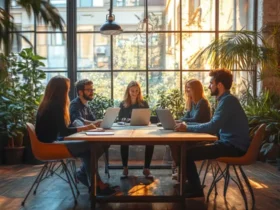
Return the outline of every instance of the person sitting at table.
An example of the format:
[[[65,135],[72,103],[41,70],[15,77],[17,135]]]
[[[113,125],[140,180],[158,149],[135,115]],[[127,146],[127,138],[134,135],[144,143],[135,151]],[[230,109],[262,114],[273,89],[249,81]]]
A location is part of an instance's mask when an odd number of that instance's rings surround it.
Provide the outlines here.
[[[70,153],[73,157],[80,157],[83,163],[80,169],[81,173],[85,173],[85,176],[90,174],[90,146],[88,142],[84,141],[60,141],[56,142],[59,137],[63,137],[74,133],[88,130],[97,128],[94,124],[89,124],[84,126],[74,127],[67,127],[70,123],[69,106],[70,102],[68,94],[70,89],[70,79],[60,76],[54,76],[48,83],[45,91],[44,96],[37,112],[35,129],[37,137],[41,142],[48,143],[52,143],[54,142],[64,144],[67,148]],[[97,193],[101,195],[111,195],[116,193],[115,189],[108,186],[108,184],[102,182],[99,175],[97,175]],[[97,144],[98,149],[95,151],[98,151],[97,157],[100,157],[103,153],[103,148]],[[78,180],[85,184],[83,180]]]
[[[71,125],[75,127],[80,126],[91,124],[93,124],[97,127],[99,127],[102,121],[103,120],[96,120],[96,118],[94,114],[88,105],[88,102],[93,100],[94,96],[94,92],[93,83],[91,80],[86,79],[78,80],[75,84],[76,91],[78,96],[70,102],[70,115]],[[82,181],[80,182],[84,184],[84,185],[89,186],[88,181],[87,173],[84,172],[86,171],[81,170],[76,173],[77,179]],[[109,146],[105,145],[107,146],[102,146],[103,148],[102,152],[103,151],[107,151],[109,147]]]
[[[132,112],[133,109],[142,108],[149,108],[149,106],[147,102],[143,100],[143,98],[140,84],[136,81],[131,81],[128,85],[125,92],[124,96],[124,100],[121,102],[120,106],[120,110],[118,118],[121,121],[126,121],[126,122],[130,120]],[[154,149],[154,145],[147,145],[145,149],[145,161],[144,166],[143,173],[147,178],[150,174],[151,176],[150,170],[149,170],[153,154]],[[123,175],[125,178],[128,174],[128,164],[129,146],[127,145],[121,145],[120,148],[123,167]]]
[[[181,123],[183,121],[187,123],[204,123],[210,121],[211,115],[211,111],[209,103],[204,94],[203,86],[202,85],[200,81],[196,79],[192,79],[185,82],[185,91],[184,91],[186,107],[186,112],[184,116],[180,119]],[[178,146],[170,146],[172,158],[175,163],[176,166],[179,166],[180,154],[180,147]],[[177,172],[172,175],[173,179],[177,179],[178,174]]]
[[[238,99],[229,92],[232,85],[233,77],[230,71],[226,69],[218,69],[216,70],[212,70],[209,74],[211,77],[209,88],[212,96],[216,96],[218,103],[217,107],[212,118],[209,122],[193,125],[189,124],[179,123],[175,126],[174,130],[180,132],[194,132],[215,134],[219,132],[219,140],[213,143],[205,145],[195,146],[186,151],[186,176],[188,183],[186,186],[186,197],[199,197],[204,196],[202,187],[201,189],[200,181],[194,161],[209,159],[215,159],[221,157],[234,157],[243,156],[246,152],[250,143],[248,121],[245,113]]]

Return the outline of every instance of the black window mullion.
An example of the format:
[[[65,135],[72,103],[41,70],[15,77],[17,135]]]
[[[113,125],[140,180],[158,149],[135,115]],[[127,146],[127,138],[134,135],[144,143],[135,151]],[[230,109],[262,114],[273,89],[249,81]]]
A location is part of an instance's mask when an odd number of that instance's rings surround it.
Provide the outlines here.
[[[75,95],[75,91],[74,84],[77,79],[77,40],[76,35],[77,37],[76,28],[76,5],[76,0],[68,0],[67,3],[67,58],[68,56],[67,62],[68,76],[71,82],[70,97],[70,98],[74,98],[76,94]]]

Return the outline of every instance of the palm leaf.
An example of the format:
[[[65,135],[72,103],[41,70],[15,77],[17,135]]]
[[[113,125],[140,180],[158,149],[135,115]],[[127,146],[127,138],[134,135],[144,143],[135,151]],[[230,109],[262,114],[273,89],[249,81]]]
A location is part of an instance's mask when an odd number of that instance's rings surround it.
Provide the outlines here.
[[[26,11],[29,17],[30,17],[33,12],[34,16],[37,20],[39,22],[43,21],[45,25],[50,25],[54,30],[58,29],[63,32],[63,28],[65,23],[61,16],[60,15],[58,9],[52,5],[49,1],[45,0],[17,0],[17,4],[23,7]]]
[[[209,61],[210,65],[215,68],[222,67],[230,69],[253,70],[258,63],[263,67],[265,64],[276,66],[276,55],[275,50],[267,45],[264,39],[261,34],[257,32],[241,30],[237,32],[232,33],[222,36],[218,39],[214,40],[210,45],[200,51],[191,61],[191,63],[195,64],[202,61]],[[258,44],[254,43],[256,38],[258,40]]]

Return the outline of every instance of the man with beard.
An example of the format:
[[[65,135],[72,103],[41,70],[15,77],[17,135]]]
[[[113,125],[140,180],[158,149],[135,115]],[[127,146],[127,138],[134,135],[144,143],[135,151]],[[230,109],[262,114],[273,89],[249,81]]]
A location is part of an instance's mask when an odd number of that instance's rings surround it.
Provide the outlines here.
[[[180,123],[175,126],[174,130],[180,132],[193,132],[202,133],[219,134],[219,140],[214,143],[201,146],[197,146],[189,149],[186,154],[186,175],[188,182],[186,185],[186,197],[200,197],[204,196],[200,183],[200,181],[194,161],[209,159],[215,159],[221,157],[234,157],[243,156],[246,152],[250,144],[248,120],[242,107],[237,98],[230,93],[230,89],[232,85],[233,78],[231,72],[226,69],[219,69],[215,70],[211,70],[209,74],[211,78],[209,88],[211,95],[216,97],[218,104],[211,120],[207,123],[195,124],[195,125]]]
[[[70,114],[71,124],[76,127],[88,124],[94,124],[98,128],[103,120],[96,120],[94,113],[91,110],[88,105],[89,101],[93,100],[95,88],[94,90],[93,86],[93,82],[87,79],[82,79],[84,80],[77,81],[75,85],[78,97],[71,101],[70,108]],[[103,195],[109,195],[114,194],[116,190],[112,188],[107,184],[102,182],[98,172],[97,173],[97,193]],[[89,177],[86,172],[85,167],[81,167],[81,170],[76,173],[76,178],[83,184],[89,187],[89,183],[88,179]],[[99,149],[97,151],[97,157],[100,157],[104,152],[104,151],[108,150],[109,146],[103,146],[97,145]]]
[[[82,79],[84,80],[77,81],[75,85],[77,93],[78,96],[73,100],[71,101],[70,108],[70,112],[71,124],[75,126],[80,126],[86,124],[95,124],[96,128],[100,126],[101,120],[96,120],[94,114],[90,109],[88,105],[88,101],[92,101],[94,96],[94,93],[93,82],[87,79]]]

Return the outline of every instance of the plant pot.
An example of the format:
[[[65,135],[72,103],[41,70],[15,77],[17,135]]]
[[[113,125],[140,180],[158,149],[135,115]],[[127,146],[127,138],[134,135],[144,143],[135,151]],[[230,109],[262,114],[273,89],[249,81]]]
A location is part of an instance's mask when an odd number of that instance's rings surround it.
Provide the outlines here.
[[[153,124],[155,124],[159,122],[158,117],[156,116],[151,116],[150,118],[150,122]]]
[[[23,162],[23,155],[25,147],[15,147],[11,148],[9,147],[5,147],[5,161],[7,165],[22,164]]]

